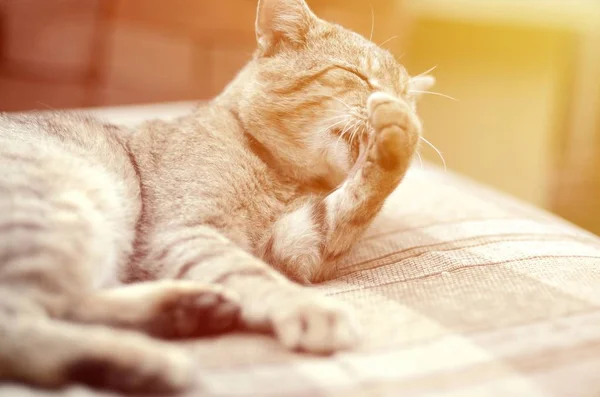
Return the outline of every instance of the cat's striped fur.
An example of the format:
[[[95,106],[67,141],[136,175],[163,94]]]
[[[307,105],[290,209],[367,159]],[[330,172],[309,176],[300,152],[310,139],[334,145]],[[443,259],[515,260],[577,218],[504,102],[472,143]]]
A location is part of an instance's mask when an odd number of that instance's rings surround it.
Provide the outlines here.
[[[75,382],[132,391],[180,390],[190,381],[187,355],[157,339],[191,337],[225,331],[235,326],[272,331],[286,347],[325,354],[356,345],[360,332],[347,308],[307,290],[288,279],[303,283],[321,281],[333,276],[335,260],[354,243],[404,176],[420,137],[421,129],[410,90],[432,83],[430,78],[411,79],[390,54],[352,32],[316,18],[302,0],[260,0],[257,23],[258,48],[253,59],[219,97],[188,115],[171,122],[151,121],[133,130],[66,113],[0,116],[0,378],[53,387]]]

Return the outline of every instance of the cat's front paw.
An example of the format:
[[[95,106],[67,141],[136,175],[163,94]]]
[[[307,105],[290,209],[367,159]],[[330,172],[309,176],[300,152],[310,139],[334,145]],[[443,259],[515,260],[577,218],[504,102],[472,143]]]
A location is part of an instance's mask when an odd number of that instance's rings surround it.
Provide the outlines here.
[[[210,285],[193,282],[179,281],[170,281],[156,298],[154,311],[142,327],[153,336],[169,339],[211,335],[230,331],[238,325],[240,307],[238,299],[229,292],[216,285]]]
[[[407,164],[415,151],[421,132],[420,122],[408,104],[404,101],[382,92],[375,92],[368,97],[367,105],[369,121],[375,133],[376,145],[376,150],[374,154],[378,163],[385,169],[395,169]]]
[[[83,303],[75,306],[70,314],[70,318],[77,321],[107,324],[119,327],[141,330],[155,337],[169,339],[185,338],[218,334],[234,329],[238,324],[241,310],[239,300],[236,295],[219,286],[184,280],[162,280],[129,285],[102,292],[99,296],[92,297],[93,305]],[[93,312],[93,307],[101,307],[99,314]],[[113,310],[105,310],[108,304]]]
[[[283,345],[291,349],[320,354],[327,354],[354,347],[360,342],[361,334],[360,328],[354,317],[352,310],[344,304],[324,297],[304,294],[300,298],[287,302],[271,312],[270,318],[277,336]]]

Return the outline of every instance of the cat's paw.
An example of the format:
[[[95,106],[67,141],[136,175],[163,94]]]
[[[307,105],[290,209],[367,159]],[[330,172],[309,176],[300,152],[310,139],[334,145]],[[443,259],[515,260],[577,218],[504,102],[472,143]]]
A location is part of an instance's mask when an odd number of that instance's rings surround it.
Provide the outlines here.
[[[107,329],[102,336],[90,331],[86,343],[95,344],[89,348],[86,354],[75,360],[66,368],[63,377],[63,381],[81,383],[97,388],[113,390],[128,393],[170,393],[182,391],[189,387],[193,381],[192,374],[192,360],[183,352],[165,344],[157,342],[139,335],[120,333],[111,334]],[[85,343],[80,340],[73,343]]]
[[[171,284],[166,286],[156,298],[153,309],[150,315],[142,326],[147,332],[154,336],[169,339],[211,335],[225,332],[234,328],[239,324],[240,310],[239,300],[229,292],[216,285],[208,285],[183,281],[175,281]]]
[[[92,304],[80,304],[75,307],[70,315],[71,319],[92,323],[108,324],[118,327],[136,329],[160,338],[171,339],[210,335],[225,332],[237,326],[240,315],[240,303],[237,297],[220,286],[182,280],[162,280],[158,281],[134,284],[105,291],[91,298]],[[101,309],[95,311],[95,306]]]
[[[377,151],[376,155],[378,163],[386,169],[394,169],[407,163],[410,159],[416,148],[419,138],[421,130],[420,122],[410,107],[405,101],[401,100],[382,92],[375,92],[368,97],[367,106],[369,121],[375,133],[376,145]]]
[[[281,343],[290,349],[320,354],[327,354],[354,347],[360,342],[361,334],[359,325],[356,321],[350,308],[343,304],[325,297],[303,294],[297,299],[291,300],[273,310],[270,317],[276,334]]]

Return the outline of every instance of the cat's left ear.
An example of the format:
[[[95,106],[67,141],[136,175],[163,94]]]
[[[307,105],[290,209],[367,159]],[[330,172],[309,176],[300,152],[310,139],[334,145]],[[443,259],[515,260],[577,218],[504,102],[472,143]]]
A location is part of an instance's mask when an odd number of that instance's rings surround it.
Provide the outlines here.
[[[409,81],[407,89],[407,96],[412,106],[416,109],[417,104],[420,98],[434,85],[436,80],[433,76],[429,75],[421,75],[419,76],[412,77]]]
[[[259,0],[257,12],[256,25],[256,31],[257,41],[259,49],[263,55],[271,54],[283,45],[298,47],[304,43],[311,28],[316,22],[317,18],[312,12],[304,0]]]
[[[409,83],[408,90],[409,94],[410,94],[417,98],[421,96],[423,92],[431,89],[436,82],[435,78],[431,75],[421,75],[423,76],[418,76],[411,78]]]

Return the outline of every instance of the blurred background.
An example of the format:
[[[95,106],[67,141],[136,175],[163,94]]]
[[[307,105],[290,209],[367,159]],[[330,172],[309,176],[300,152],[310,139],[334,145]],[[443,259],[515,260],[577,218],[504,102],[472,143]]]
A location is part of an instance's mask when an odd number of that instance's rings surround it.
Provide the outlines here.
[[[434,67],[438,83],[434,90],[457,99],[453,100],[432,94],[423,100],[421,110],[427,137],[443,152],[448,168],[557,214],[600,235],[600,0],[307,0],[317,14],[369,36],[374,15],[373,40],[391,50],[414,75]],[[257,0],[0,0],[0,111],[19,111],[35,109],[97,107],[205,99],[216,95],[249,58],[254,48],[254,17]],[[434,151],[423,148],[424,158],[442,164]]]

